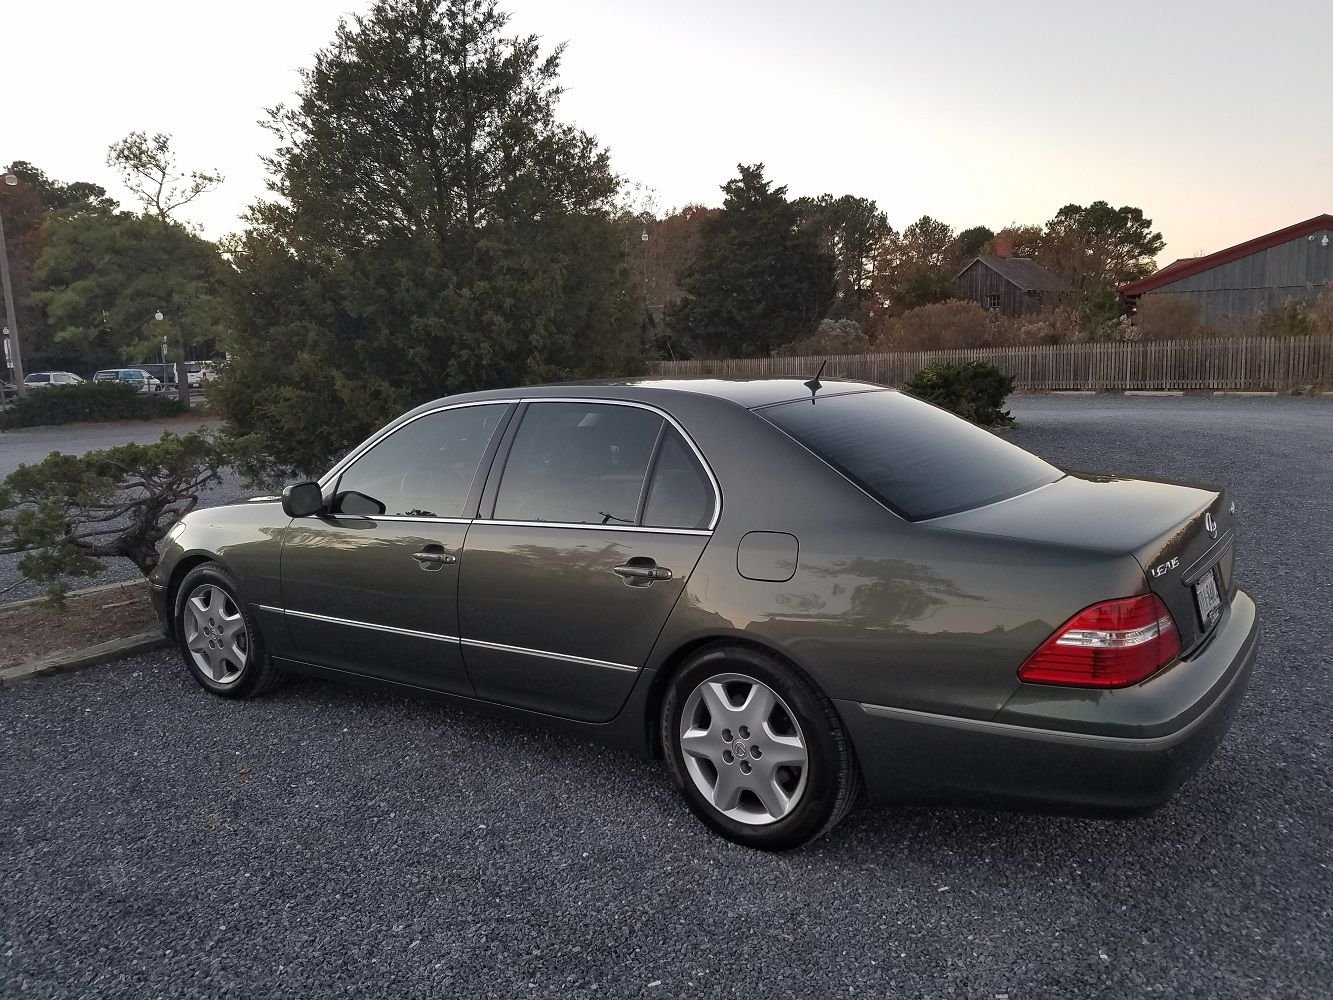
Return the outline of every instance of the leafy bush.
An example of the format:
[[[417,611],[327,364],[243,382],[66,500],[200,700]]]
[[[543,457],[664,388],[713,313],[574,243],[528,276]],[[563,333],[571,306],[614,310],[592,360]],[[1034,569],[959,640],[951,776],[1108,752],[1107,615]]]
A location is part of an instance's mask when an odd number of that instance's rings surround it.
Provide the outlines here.
[[[1159,341],[1196,338],[1202,336],[1204,330],[1198,301],[1187,296],[1176,294],[1151,294],[1142,296],[1138,302],[1136,327],[1142,339]]]
[[[135,419],[152,419],[184,412],[185,406],[175,399],[159,395],[140,394],[132,385],[115,382],[88,382],[83,384],[53,387],[29,391],[6,410],[0,412],[0,430],[86,421],[96,422]]]
[[[57,601],[64,595],[68,579],[93,575],[103,570],[102,557],[127,557],[146,575],[158,564],[158,547],[172,525],[196,507],[203,489],[218,482],[220,470],[230,464],[230,453],[224,441],[207,433],[195,432],[182,436],[166,433],[153,444],[128,444],[75,457],[54,451],[38,464],[21,465],[0,484],[0,553],[23,553],[18,567],[25,578],[48,585],[48,593]],[[41,392],[56,395],[65,390],[51,390]]]
[[[877,338],[880,350],[925,350],[988,346],[992,343],[997,331],[997,324],[991,314],[973,301],[952,300],[918,307],[886,320]]]
[[[1298,336],[1307,335],[1312,332],[1313,324],[1308,308],[1304,302],[1293,298],[1288,298],[1279,306],[1261,316],[1259,322],[1259,333],[1265,336]]]
[[[854,319],[831,320],[825,318],[812,336],[794,341],[779,348],[777,354],[789,356],[825,356],[859,354],[871,350],[870,342],[860,324]]]
[[[964,362],[932,363],[921,370],[904,388],[911,395],[944,408],[976,424],[984,426],[1007,426],[1014,422],[1011,414],[1002,407],[1014,387],[1014,379],[990,363],[974,360]]]

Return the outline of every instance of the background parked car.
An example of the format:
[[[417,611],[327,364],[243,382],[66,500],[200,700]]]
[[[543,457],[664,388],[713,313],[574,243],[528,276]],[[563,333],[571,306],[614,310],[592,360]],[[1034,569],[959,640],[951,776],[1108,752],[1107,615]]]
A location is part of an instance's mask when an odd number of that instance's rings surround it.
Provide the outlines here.
[[[149,363],[136,366],[137,369],[144,371],[162,383],[164,387],[174,388],[176,384],[176,363],[163,364]],[[187,379],[192,392],[200,388],[201,375],[200,362],[186,362]]]
[[[0,402],[7,402],[17,397],[17,388],[13,383],[7,382],[0,382]]]
[[[54,371],[50,372],[39,372],[29,373],[24,380],[24,385],[29,389],[63,385],[71,385],[83,383],[84,379],[73,373],[62,371]]]
[[[124,369],[113,369],[98,371],[93,378],[94,382],[113,381],[119,381],[136,386],[141,393],[154,393],[163,391],[164,387],[160,380],[140,368],[128,368]]]

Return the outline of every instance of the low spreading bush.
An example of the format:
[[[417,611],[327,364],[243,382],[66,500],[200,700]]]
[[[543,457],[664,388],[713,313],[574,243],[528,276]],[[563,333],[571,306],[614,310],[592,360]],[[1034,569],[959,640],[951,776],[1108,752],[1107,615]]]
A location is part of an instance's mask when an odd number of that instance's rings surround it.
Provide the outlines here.
[[[1011,414],[1003,408],[1007,396],[1014,390],[1014,380],[991,363],[974,360],[965,362],[935,363],[925,366],[905,387],[906,391],[916,397],[944,408],[976,424],[984,426],[1007,426],[1014,422]]]
[[[80,384],[31,390],[0,413],[0,430],[86,421],[100,422],[118,420],[159,418],[184,412],[185,406],[174,398],[139,393],[132,385],[115,382],[89,382]]]

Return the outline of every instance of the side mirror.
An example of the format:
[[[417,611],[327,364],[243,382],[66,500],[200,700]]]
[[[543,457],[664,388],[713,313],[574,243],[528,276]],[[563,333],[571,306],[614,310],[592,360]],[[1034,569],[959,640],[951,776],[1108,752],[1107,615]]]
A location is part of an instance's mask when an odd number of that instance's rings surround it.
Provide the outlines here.
[[[321,487],[316,482],[305,482],[285,487],[282,496],[282,507],[285,514],[294,518],[311,516],[320,512],[324,505]]]

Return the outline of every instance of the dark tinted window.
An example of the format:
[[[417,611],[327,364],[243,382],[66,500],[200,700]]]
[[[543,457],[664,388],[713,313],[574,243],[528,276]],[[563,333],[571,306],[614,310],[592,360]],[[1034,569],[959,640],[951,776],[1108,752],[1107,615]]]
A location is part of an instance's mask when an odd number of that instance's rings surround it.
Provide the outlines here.
[[[42,384],[49,383],[51,379],[50,375],[46,373],[36,373],[27,376],[24,380],[26,384]]]
[[[527,408],[509,455],[497,495],[494,517],[507,520],[608,524],[635,524],[647,468],[663,422],[654,412],[635,407],[589,403],[534,403]]]
[[[467,517],[466,501],[486,449],[506,410],[505,404],[452,408],[421,417],[400,428],[355,461],[340,477],[337,493],[355,492],[367,496],[384,505],[385,515],[421,517]],[[354,497],[339,509],[349,513],[364,513],[365,503]]]
[[[696,529],[707,528],[713,507],[713,491],[704,471],[678,432],[668,427],[654,469],[642,520],[644,526]]]
[[[933,517],[994,502],[1056,480],[1062,473],[1046,462],[984,430],[928,404],[898,392],[876,391],[793,402],[762,408],[755,411],[779,426],[909,520]]]

